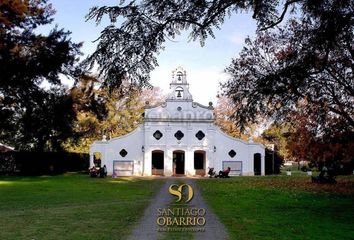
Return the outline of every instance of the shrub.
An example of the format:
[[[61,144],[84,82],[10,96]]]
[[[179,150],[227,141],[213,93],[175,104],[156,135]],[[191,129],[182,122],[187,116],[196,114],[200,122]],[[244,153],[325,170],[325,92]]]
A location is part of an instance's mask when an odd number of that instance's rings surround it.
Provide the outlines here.
[[[83,171],[88,169],[89,163],[89,154],[76,153],[64,152],[9,152],[5,153],[0,153],[0,174],[9,174],[32,175],[55,174],[63,173],[69,171]]]

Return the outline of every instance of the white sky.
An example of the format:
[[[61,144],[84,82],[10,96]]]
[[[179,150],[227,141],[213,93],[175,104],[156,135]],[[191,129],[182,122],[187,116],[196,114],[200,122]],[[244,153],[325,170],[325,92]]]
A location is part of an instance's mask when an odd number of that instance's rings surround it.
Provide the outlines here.
[[[166,42],[165,47],[165,51],[158,55],[158,60],[159,66],[151,73],[151,84],[155,86],[159,86],[166,94],[169,90],[169,84],[171,80],[171,73],[176,67],[181,66],[187,70],[187,79],[190,85],[190,90],[195,101],[205,105],[211,100],[216,105],[216,96],[219,89],[219,82],[227,80],[227,75],[223,73],[224,69],[231,63],[231,59],[237,56],[243,45],[245,36],[254,36],[256,28],[256,22],[251,18],[250,14],[242,13],[233,16],[226,20],[221,30],[215,30],[216,39],[208,38],[204,47],[200,46],[199,41],[193,42],[188,42],[186,33],[174,40]],[[71,38],[75,42],[84,42],[82,49],[81,49],[85,56],[91,54],[95,49],[95,43],[92,42],[99,37],[100,31],[104,28],[104,24],[97,26],[94,21],[85,22],[85,16],[93,6],[116,5],[120,0],[62,0],[49,0],[56,12],[54,16],[54,24],[57,24],[59,28],[63,28],[72,32]],[[43,27],[39,30],[43,32],[48,31],[51,27]]]

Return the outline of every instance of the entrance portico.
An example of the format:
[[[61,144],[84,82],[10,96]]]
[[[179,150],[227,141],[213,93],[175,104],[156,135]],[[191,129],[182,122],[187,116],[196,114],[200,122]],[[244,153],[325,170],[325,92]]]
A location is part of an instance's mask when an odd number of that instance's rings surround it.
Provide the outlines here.
[[[173,176],[194,176],[196,175],[201,176],[205,176],[207,172],[206,169],[206,165],[207,155],[205,150],[201,149],[195,150],[196,149],[180,148],[176,149],[168,150],[166,152],[160,149],[156,149],[149,151],[145,154],[148,157],[150,154],[151,166],[151,173],[148,173],[148,171],[145,171],[145,175],[150,175]],[[149,168],[147,163],[145,167],[146,170]]]

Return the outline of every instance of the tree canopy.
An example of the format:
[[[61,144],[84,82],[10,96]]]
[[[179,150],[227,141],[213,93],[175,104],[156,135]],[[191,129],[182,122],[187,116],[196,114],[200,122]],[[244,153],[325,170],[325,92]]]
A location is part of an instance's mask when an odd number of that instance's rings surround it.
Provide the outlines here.
[[[226,71],[233,77],[223,86],[226,95],[232,98],[239,108],[234,117],[242,125],[248,121],[254,121],[259,111],[269,117],[277,119],[286,117],[302,104],[302,108],[306,107],[307,113],[316,115],[316,120],[324,126],[334,118],[339,118],[354,129],[354,80],[353,76],[354,64],[354,47],[353,43],[354,23],[354,1],[323,1],[307,7],[297,19],[290,19],[284,27],[271,31],[259,32],[255,40],[247,39],[246,45],[241,52],[239,57],[234,59]]]
[[[71,135],[71,125],[75,119],[74,111],[72,111],[72,100],[63,87],[60,80],[60,75],[76,76],[78,69],[76,65],[81,44],[75,44],[70,39],[70,33],[63,30],[55,28],[47,35],[38,34],[35,30],[40,26],[51,23],[54,12],[50,4],[45,1],[30,0],[26,1],[19,0],[5,1],[0,1],[0,120],[0,135],[1,141],[14,146],[18,149],[45,150],[51,150],[60,149],[61,142]]]
[[[348,125],[342,125],[344,122],[336,122],[337,126],[330,129],[326,129],[322,134],[318,134],[318,124],[314,118],[314,115],[308,115],[306,111],[298,111],[293,113],[292,122],[273,123],[270,127],[263,132],[263,138],[276,144],[276,149],[280,155],[286,159],[299,162],[303,161],[310,162],[312,166],[316,166],[320,168],[323,164],[332,165],[339,171],[343,173],[351,173],[353,165],[354,143],[354,133],[348,129]]]
[[[277,9],[282,1],[254,1],[244,0],[238,1],[224,0],[204,1],[206,0],[170,1],[158,1],[145,0],[141,1],[121,1],[120,6],[111,6],[93,7],[87,16],[87,20],[94,19],[98,25],[104,16],[109,17],[111,23],[102,31],[98,40],[98,45],[96,50],[87,60],[87,64],[93,65],[98,64],[101,74],[105,79],[105,84],[109,86],[119,86],[124,79],[141,84],[147,84],[149,78],[149,74],[158,64],[156,57],[158,53],[164,49],[163,45],[166,40],[175,38],[181,31],[190,30],[190,38],[193,40],[199,40],[202,45],[207,37],[215,37],[214,33],[215,29],[221,28],[225,18],[235,13],[242,11],[253,11],[253,16],[258,22],[259,28],[265,28],[279,21],[283,18],[283,14],[278,13]],[[291,3],[296,2],[292,0],[281,6],[286,11]]]
[[[70,90],[70,94],[74,102],[74,108],[77,117],[74,129],[76,137],[72,137],[64,144],[66,150],[73,152],[88,152],[90,146],[94,141],[102,139],[103,135],[108,139],[124,135],[136,129],[143,120],[144,107],[147,101],[152,104],[162,101],[162,95],[159,88],[147,89],[142,90],[126,82],[118,89],[109,89],[105,87],[95,88],[94,85],[98,80],[93,77],[87,76],[82,76],[76,85]]]
[[[256,122],[258,118],[269,117],[273,119],[283,119],[295,108],[299,101],[307,101],[309,113],[313,106],[322,108],[325,114],[319,115],[325,122],[327,117],[340,118],[351,126],[354,127],[353,110],[353,26],[354,0],[345,0],[305,1],[301,0],[273,1],[223,1],[219,0],[209,1],[202,0],[194,1],[122,1],[120,6],[93,7],[87,17],[99,23],[104,16],[108,16],[111,22],[100,35],[96,51],[87,60],[87,64],[98,64],[101,73],[105,78],[105,84],[109,86],[119,86],[124,78],[144,85],[149,79],[149,73],[158,65],[157,54],[162,51],[166,40],[173,38],[185,30],[190,30],[190,39],[200,41],[203,45],[206,38],[213,37],[216,29],[221,28],[226,17],[242,11],[249,11],[258,23],[257,39],[246,39],[246,45],[239,57],[235,58],[226,70],[231,76],[230,81],[223,85],[224,94],[233,100],[237,108],[233,117],[236,123],[242,128],[249,122]]]

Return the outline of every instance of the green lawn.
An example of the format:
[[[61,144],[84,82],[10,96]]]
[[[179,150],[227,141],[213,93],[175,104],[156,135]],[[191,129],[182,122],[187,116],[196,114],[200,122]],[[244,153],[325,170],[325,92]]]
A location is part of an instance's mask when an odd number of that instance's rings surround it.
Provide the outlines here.
[[[196,182],[200,187],[204,198],[225,225],[229,233],[231,239],[329,239],[354,239],[354,176],[338,178],[338,185],[322,185],[312,184],[307,176],[267,176],[265,177],[236,177],[228,179],[204,179]]]
[[[162,184],[162,180],[145,178],[94,179],[84,175],[72,174],[57,176],[27,177],[0,177],[0,239],[125,239],[141,216],[150,199]],[[351,239],[354,235],[354,176],[338,178],[338,185],[318,185],[310,183],[308,176],[268,176],[266,177],[236,177],[228,179],[203,179],[196,181],[201,189],[203,196],[227,228],[231,239]],[[193,239],[193,233],[166,233],[163,238]]]
[[[124,239],[130,232],[135,223],[142,215],[144,209],[155,192],[160,188],[162,181],[136,178],[107,179],[91,178],[85,175],[71,174],[57,176],[27,177],[0,177],[0,239],[82,239]]]

